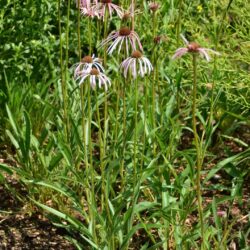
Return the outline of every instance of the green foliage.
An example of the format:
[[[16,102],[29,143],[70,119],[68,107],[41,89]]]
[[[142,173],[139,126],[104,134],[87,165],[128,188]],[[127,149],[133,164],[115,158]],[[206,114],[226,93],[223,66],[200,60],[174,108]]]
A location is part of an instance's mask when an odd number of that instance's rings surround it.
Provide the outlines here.
[[[249,57],[248,42],[250,5],[240,0],[232,1],[161,1],[161,7],[153,17],[146,1],[136,1],[142,12],[135,16],[135,28],[141,39],[146,55],[154,66],[154,72],[149,76],[135,80],[123,78],[119,68],[123,55],[106,56],[103,48],[97,48],[106,30],[102,21],[81,16],[79,24],[77,20],[78,11],[74,2],[59,1],[60,19],[58,15],[58,1],[28,1],[6,1],[0,11],[1,45],[0,74],[0,118],[1,143],[12,145],[17,166],[9,166],[0,162],[0,181],[3,182],[6,175],[15,172],[27,189],[30,202],[43,210],[55,225],[65,228],[69,233],[68,237],[78,249],[198,249],[201,243],[200,226],[196,201],[197,151],[194,146],[191,113],[192,65],[190,56],[186,55],[179,61],[173,61],[171,57],[177,47],[185,47],[178,35],[182,32],[189,41],[197,40],[203,47],[217,49],[222,54],[208,63],[199,58],[198,64],[197,125],[202,155],[202,192],[217,192],[210,203],[204,193],[203,199],[205,232],[204,243],[205,249],[225,249],[234,241],[242,249],[247,249],[249,233],[248,225],[237,224],[237,220],[229,216],[235,204],[243,207],[244,184],[249,176]],[[94,53],[106,60],[106,74],[112,79],[112,85],[106,93],[98,88],[91,90],[85,81],[83,87],[79,87],[73,78],[72,65],[79,61],[79,48],[83,56],[88,54],[91,46]],[[120,21],[116,16],[107,22],[108,32],[120,28]],[[242,149],[236,152],[222,144],[228,140]],[[226,218],[220,217],[217,212],[227,205]],[[214,183],[218,174],[223,177],[224,183]],[[156,35],[160,35],[160,43],[153,42]],[[245,128],[244,136],[238,132]],[[221,197],[220,190],[228,194]]]

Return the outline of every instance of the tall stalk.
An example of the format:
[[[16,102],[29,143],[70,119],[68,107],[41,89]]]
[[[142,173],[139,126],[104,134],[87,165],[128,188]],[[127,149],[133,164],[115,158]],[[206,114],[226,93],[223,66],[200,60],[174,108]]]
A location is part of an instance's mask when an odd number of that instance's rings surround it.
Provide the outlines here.
[[[60,60],[61,78],[61,89],[63,101],[64,119],[64,128],[67,140],[68,142],[69,138],[69,128],[68,109],[67,90],[66,79],[67,81],[67,73],[64,74],[64,72],[68,72],[67,71],[64,66],[63,57],[63,43],[62,36],[61,17],[61,13],[60,8],[61,2],[62,1],[58,0],[58,26],[59,30],[60,48]],[[68,48],[66,45],[66,66],[68,65],[67,62],[68,61],[67,56],[67,52]],[[69,21],[67,17],[67,24],[68,22]],[[68,32],[67,28],[66,27],[66,32]]]
[[[91,57],[92,51],[92,27],[91,20],[92,19],[88,18],[88,36],[89,42],[88,40],[89,46],[89,54]]]
[[[155,66],[153,73],[153,79],[151,87],[152,101],[152,123],[154,134],[155,132],[156,125],[155,118],[155,107],[156,105],[155,101],[156,95],[155,86],[157,83],[157,88],[159,93],[159,87],[158,74],[157,57],[156,53],[156,49],[154,48],[153,52],[153,56],[154,68]],[[157,16],[156,11],[153,11],[153,38],[155,38],[157,30]],[[155,137],[154,135],[153,142],[153,154],[155,158],[156,156],[156,148]]]
[[[138,123],[137,124],[138,116],[138,78],[136,78],[135,81],[135,94],[134,113],[134,127],[135,125],[134,132],[134,157],[133,161],[134,171],[134,185],[136,185],[137,179],[137,131],[138,133],[137,129]]]
[[[81,110],[82,119],[81,120],[83,144],[84,146],[84,163],[86,172],[88,172],[89,168],[88,163],[88,152],[86,139],[87,137],[85,127],[86,123],[86,119],[84,110],[85,104],[85,95],[84,86],[85,85],[81,84],[80,89]],[[81,49],[80,30],[80,0],[78,0],[78,5],[77,26],[78,47],[79,61],[81,61]],[[88,188],[85,189],[85,190],[87,202],[88,202],[89,211],[91,211],[91,196]],[[86,179],[86,182],[88,187],[90,186],[89,183],[88,179]],[[88,222],[89,224],[89,219]]]
[[[178,13],[177,27],[176,32],[177,42],[177,46],[178,48],[180,44],[180,40],[181,24],[182,12],[183,4],[184,0],[179,0]],[[180,88],[181,87],[177,86],[176,93],[177,107],[180,112]],[[179,69],[180,67],[180,61],[179,63]]]
[[[118,82],[116,81],[114,81],[114,86],[116,89],[116,98],[115,113],[115,117],[116,117],[115,121],[115,125],[114,128],[115,126],[114,139],[114,144],[115,148],[117,147],[118,139],[118,125],[119,121],[118,119],[119,107],[119,103],[120,97],[119,99],[120,91],[120,87]],[[115,157],[115,149],[114,151],[113,158],[115,159],[116,155]]]
[[[108,125],[107,121],[108,113],[108,100],[107,93],[105,90],[104,97],[104,135],[103,139],[104,151],[104,158],[106,154],[107,142],[107,131]],[[104,19],[104,39],[108,38],[107,37],[108,27],[108,12],[107,8],[105,8]],[[107,48],[108,47],[104,46],[104,66],[106,66],[107,60]]]
[[[91,98],[90,91],[91,91],[90,86],[90,85],[89,83],[87,86],[87,90],[88,108],[88,144],[89,162],[89,167],[91,179],[91,206],[94,207],[95,207],[95,176],[93,164],[92,147],[91,127],[92,119]],[[95,213],[93,208],[91,208],[90,213],[92,225],[92,232],[94,241],[96,242],[96,234],[95,229],[96,231],[95,220]]]
[[[196,165],[197,167],[196,186],[198,205],[198,210],[201,228],[201,249],[205,249],[204,246],[204,225],[203,216],[202,197],[202,193],[200,180],[201,176],[202,160],[202,148],[200,144],[199,136],[197,132],[196,123],[196,114],[197,106],[196,108],[197,88],[197,54],[193,52],[193,91],[192,95],[193,99],[192,110],[192,121],[194,137],[195,147],[196,147],[197,161]]]
[[[81,0],[77,0],[78,2],[76,3],[78,3],[77,7],[78,5],[77,16],[77,33],[78,43],[78,47],[79,61],[81,60],[81,40],[80,23],[81,25],[80,21],[81,21],[80,19],[81,15],[80,4]]]
[[[180,37],[181,23],[182,13],[183,1],[185,0],[179,0],[178,13],[177,27],[176,31],[177,43],[177,47],[179,47],[180,43]]]
[[[122,159],[120,172],[121,176],[121,188],[123,191],[124,183],[124,173],[125,157],[126,139],[126,80],[124,80],[123,85],[122,93],[123,107],[123,113],[122,118],[123,116],[122,125],[122,135],[123,139],[122,148]]]
[[[84,147],[85,162],[86,168],[88,164],[87,161],[87,153],[85,129],[85,121],[84,104],[84,86],[85,85],[81,84],[80,89],[81,108],[82,114],[82,118],[81,120],[83,141]],[[77,28],[78,46],[79,60],[80,62],[82,57],[81,52],[81,48],[80,31],[80,0],[78,0],[78,9],[77,24]]]
[[[148,87],[148,83],[147,78],[145,78],[144,85],[144,94],[143,111],[144,115],[143,128],[142,147],[143,146],[142,150],[141,167],[140,172],[141,170],[141,174],[142,172],[144,164],[144,158],[146,146],[146,122],[147,118],[148,102],[148,95],[147,97],[148,93],[147,89]]]
[[[112,227],[113,223],[111,217],[108,201],[108,195],[105,183],[105,174],[104,155],[104,148],[102,136],[103,132],[102,131],[100,117],[100,113],[99,109],[98,100],[97,91],[95,91],[96,105],[97,118],[98,126],[98,137],[100,148],[100,159],[101,179],[101,204],[101,210],[103,210],[105,206],[105,208],[109,224],[109,226],[111,241],[110,240],[111,248],[109,249],[115,249],[114,246],[114,239],[112,231]]]

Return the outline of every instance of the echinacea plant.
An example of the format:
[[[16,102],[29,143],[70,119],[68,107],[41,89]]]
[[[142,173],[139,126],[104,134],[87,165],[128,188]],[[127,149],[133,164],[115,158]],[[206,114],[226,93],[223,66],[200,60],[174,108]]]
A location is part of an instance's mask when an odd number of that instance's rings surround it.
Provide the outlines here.
[[[131,56],[127,58],[122,62],[120,67],[122,68],[124,76],[126,79],[129,70],[130,70],[134,79],[137,78],[138,74],[142,77],[144,77],[145,74],[149,74],[153,69],[153,67],[148,58],[145,57],[140,51],[136,50],[132,52]]]
[[[75,78],[80,75],[85,71],[85,72],[89,72],[93,67],[97,69],[100,72],[104,72],[104,69],[101,63],[101,59],[95,57],[95,55],[90,56],[88,55],[89,56],[84,56],[80,62],[74,65],[73,64],[73,68],[75,68],[74,72],[74,76]]]
[[[153,12],[155,12],[160,8],[160,4],[155,2],[150,2],[152,3],[148,3],[150,4],[148,5],[150,10]]]
[[[127,27],[123,27],[118,31],[114,31],[109,34],[107,38],[102,41],[100,45],[102,47],[112,42],[110,46],[109,46],[107,50],[108,54],[112,54],[118,45],[119,46],[118,51],[119,54],[124,43],[125,42],[126,53],[129,54],[129,50],[130,46],[133,50],[137,50],[137,44],[141,51],[143,51],[143,49],[138,34],[134,31]]]
[[[99,69],[93,68],[90,70],[86,71],[82,71],[78,76],[76,79],[77,80],[79,80],[79,85],[81,85],[85,80],[89,78],[90,84],[93,89],[95,88],[98,83],[99,88],[103,87],[102,86],[102,84],[107,92],[108,86],[111,86],[111,82],[109,78],[103,73],[98,70]]]
[[[175,59],[181,57],[187,53],[197,53],[204,57],[208,61],[210,61],[210,57],[208,53],[210,52],[217,55],[219,55],[221,54],[213,50],[208,48],[204,48],[199,45],[198,43],[194,42],[188,42],[188,41],[182,34],[181,36],[183,40],[187,46],[187,47],[178,48],[172,58],[173,59]]]
[[[196,166],[197,170],[196,177],[196,187],[198,206],[198,211],[200,219],[201,233],[201,237],[202,241],[201,250],[205,249],[204,242],[203,240],[205,236],[204,220],[202,202],[201,178],[201,173],[203,160],[203,156],[206,153],[203,150],[202,142],[197,132],[196,123],[197,125],[196,119],[196,115],[197,109],[196,105],[197,91],[197,56],[198,54],[204,57],[208,61],[210,61],[210,57],[208,53],[211,52],[214,54],[219,55],[219,53],[211,49],[206,48],[202,48],[198,43],[194,42],[189,43],[185,37],[181,35],[182,38],[187,46],[188,47],[177,49],[175,53],[172,58],[173,59],[181,57],[188,53],[192,54],[193,60],[193,75],[192,106],[192,124],[194,137],[194,141],[196,149]]]
[[[91,17],[92,18],[97,17],[99,20],[101,16],[100,12],[97,11],[95,7],[96,6],[89,6],[91,7],[87,7],[81,8],[81,14],[87,17]]]
[[[122,17],[124,13],[123,9],[119,6],[113,3],[112,4],[112,0],[101,0],[100,2],[95,5],[95,10],[100,13],[100,17],[101,15],[104,21],[105,17],[105,14],[108,13],[110,18],[111,16],[112,18],[112,13],[115,12],[116,12],[119,17],[119,18],[123,18]]]

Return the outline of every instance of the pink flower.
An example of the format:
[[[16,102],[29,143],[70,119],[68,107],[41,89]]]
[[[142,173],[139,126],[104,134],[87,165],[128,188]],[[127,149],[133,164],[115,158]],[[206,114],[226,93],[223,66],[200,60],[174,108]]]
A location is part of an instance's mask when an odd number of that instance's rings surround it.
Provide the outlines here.
[[[113,14],[114,10],[121,19],[123,15],[123,9],[119,6],[115,4],[112,3],[112,0],[101,0],[101,2],[96,4],[95,8],[100,14],[103,18],[104,21],[106,11],[108,12],[110,17],[112,17],[112,12]]]
[[[94,68],[90,69],[92,70],[86,71],[82,71],[76,79],[76,80],[80,80],[79,82],[79,86],[85,81],[88,79],[89,79],[90,84],[93,89],[96,88],[97,83],[100,89],[102,86],[102,84],[107,92],[108,86],[112,85],[110,80],[105,74],[101,72],[98,69]]]
[[[133,78],[135,79],[137,76],[137,74],[141,75],[143,78],[145,74],[149,74],[153,69],[153,67],[149,60],[145,57],[144,57],[140,51],[136,50],[135,49],[130,57],[126,59],[122,62],[120,67],[123,69],[123,73],[125,78],[127,77],[128,71],[130,68]]]
[[[89,72],[93,67],[97,69],[100,72],[104,72],[104,69],[99,58],[95,58],[94,54],[91,58],[91,56],[86,56],[82,58],[81,62],[80,62],[72,66],[75,67],[74,74],[74,76],[75,78],[80,75],[84,72]]]
[[[93,17],[92,18],[96,16],[96,17],[100,18],[100,15],[98,11],[97,12],[91,0],[80,0],[80,9],[82,14],[89,17]],[[94,0],[94,3],[96,4],[99,2],[96,0]],[[76,4],[78,8],[78,0],[76,0]]]
[[[81,13],[85,16],[93,18],[96,17],[99,19],[100,19],[101,15],[100,16],[100,12],[97,11],[95,7],[96,6],[91,6],[89,7],[85,7],[81,8]]]
[[[208,53],[209,52],[211,52],[217,55],[219,55],[221,54],[211,49],[205,48],[200,47],[200,45],[194,42],[189,43],[183,35],[181,35],[183,39],[187,46],[188,47],[182,48],[177,49],[175,53],[172,58],[173,59],[178,58],[182,56],[187,53],[198,53],[202,56],[208,61],[210,61],[210,57]]]
[[[127,27],[123,27],[118,31],[114,31],[110,33],[106,39],[102,41],[100,45],[101,47],[106,45],[111,42],[112,42],[107,51],[109,53],[107,54],[112,54],[116,47],[119,45],[118,53],[119,53],[122,47],[124,40],[127,54],[129,54],[129,47],[132,47],[133,50],[136,50],[136,46],[137,44],[142,52],[143,50],[138,34],[134,31],[131,30]]]

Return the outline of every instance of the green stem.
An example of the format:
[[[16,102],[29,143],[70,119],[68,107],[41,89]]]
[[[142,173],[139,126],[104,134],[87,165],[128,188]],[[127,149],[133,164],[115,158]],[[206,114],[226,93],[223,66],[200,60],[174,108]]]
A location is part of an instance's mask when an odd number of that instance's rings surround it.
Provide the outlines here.
[[[193,91],[192,95],[193,95],[192,116],[192,123],[193,127],[194,139],[196,149],[197,157],[197,167],[196,186],[198,205],[198,211],[200,220],[201,228],[201,249],[205,249],[204,246],[204,225],[203,216],[202,197],[202,193],[200,180],[201,178],[202,158],[202,154],[199,140],[199,136],[197,132],[196,123],[196,110],[197,86],[197,54],[193,53]]]
[[[119,113],[118,115],[119,111],[119,103],[120,97],[119,99],[120,91],[119,84],[116,80],[114,83],[114,84],[117,89],[116,90],[116,98],[115,115],[116,119],[115,120],[115,129],[114,140],[115,150],[117,148],[118,138],[118,125],[119,121],[118,119]],[[114,149],[114,153],[113,158],[115,159],[116,155],[115,157],[115,151]]]
[[[132,0],[131,4],[132,8],[132,12],[131,10],[132,14],[131,27],[132,31],[134,31],[135,23],[135,16],[134,12],[135,6],[135,0]]]
[[[154,79],[152,83],[151,82],[152,88],[152,92],[151,90],[152,98],[152,124],[154,133],[153,134],[153,154],[155,158],[156,156],[156,150],[155,135],[156,122],[155,121],[155,89],[156,75],[154,71],[154,77],[153,75]]]
[[[178,16],[177,25],[176,33],[177,41],[177,47],[179,47],[180,41],[180,36],[181,24],[182,12],[183,0],[179,0]]]
[[[135,82],[135,102],[134,111],[135,109],[134,118],[134,127],[135,125],[134,132],[134,158],[133,162],[134,168],[134,185],[136,185],[137,179],[137,130],[138,110],[138,80],[136,77]]]
[[[84,89],[83,84],[81,84],[80,89],[81,108],[82,114],[82,122],[81,120],[82,128],[83,144],[85,147],[85,120],[84,122],[85,117],[84,110]],[[81,61],[81,48],[80,31],[80,0],[78,0],[78,7],[77,24],[77,30],[78,44],[79,62]],[[88,155],[85,153],[87,152],[85,149],[84,155]],[[87,166],[87,162],[85,162],[86,167]]]
[[[80,30],[80,24],[81,24],[80,20],[81,22],[80,17],[81,13],[80,6],[80,0],[78,0],[78,5],[77,20],[77,29],[78,45],[79,61],[81,60],[81,42],[80,38],[81,40],[80,33],[81,35]]]
[[[103,133],[101,127],[100,113],[99,109],[98,100],[97,91],[95,91],[96,103],[97,118],[98,124],[98,134],[100,149],[100,159],[101,177],[102,195],[105,199],[106,204],[106,208],[109,222],[112,226],[112,222],[110,213],[108,203],[108,197],[106,192],[105,183],[105,173],[104,156],[104,148],[102,136]],[[102,199],[103,201],[103,198]]]
[[[104,16],[105,14],[104,19],[104,32],[103,36],[104,34],[104,39],[106,39],[108,34],[107,35],[108,29],[108,12],[106,7],[105,11]],[[107,47],[105,44],[104,49],[104,61],[103,59],[104,66],[106,66],[107,58]]]
[[[60,0],[58,0],[58,22],[59,27],[60,47],[60,60],[61,78],[61,88],[63,101],[64,119],[64,124],[65,124],[64,128],[67,139],[68,142],[69,140],[69,122],[67,109],[67,89],[65,77],[66,75],[66,80],[67,78],[67,72],[64,76],[64,71],[66,72],[63,61],[63,44],[62,35],[61,18],[61,14],[60,7],[61,3]],[[67,61],[67,56],[66,57],[66,63]],[[67,50],[65,51],[67,52]],[[67,55],[67,53],[65,54]]]
[[[120,172],[121,176],[121,190],[123,190],[124,186],[124,170],[125,158],[126,140],[126,93],[125,95],[126,87],[126,80],[124,80],[123,85],[122,95],[123,105],[123,116],[122,129],[123,133],[122,134],[123,138],[122,149],[122,159]]]
[[[88,33],[89,45],[89,54],[91,57],[92,49],[92,29],[91,20],[92,19],[88,18],[88,31],[89,35]]]
[[[89,169],[88,160],[88,151],[86,139],[87,137],[85,127],[86,124],[85,123],[86,119],[84,110],[85,102],[85,96],[86,92],[84,90],[84,85],[82,84],[81,83],[80,90],[81,109],[82,115],[81,123],[82,129],[82,134],[84,149],[84,160],[86,172],[88,173]],[[81,59],[81,49],[80,30],[80,0],[78,0],[78,9],[77,28],[78,44],[79,62]],[[87,202],[88,203],[89,211],[91,211],[91,196],[89,190],[89,188],[87,188],[85,189]],[[86,177],[86,181],[87,187],[90,187],[88,179]],[[87,222],[89,223],[89,218],[87,218]]]
[[[155,66],[155,70],[153,72],[152,90],[152,121],[153,131],[154,131],[156,126],[155,121],[155,95],[156,97],[155,88],[155,84],[157,84],[158,91],[159,89],[157,78],[157,61],[156,50],[154,47],[153,52],[153,61]],[[157,30],[157,19],[156,12],[153,12],[153,38],[155,38]],[[154,134],[153,141],[153,154],[155,158],[156,156],[156,149],[155,136]]]
[[[179,6],[178,10],[179,9],[177,24],[176,34],[177,40],[177,47],[181,46],[180,45],[180,39],[181,25],[182,11],[183,5],[183,1],[185,0],[179,0]],[[176,92],[177,108],[179,112],[180,110],[180,88],[181,87],[177,86]],[[179,62],[179,68],[181,67],[180,63],[182,62]]]
[[[143,106],[144,112],[143,110],[144,116],[144,120],[143,125],[144,129],[143,130],[142,145],[143,147],[142,151],[141,166],[141,170],[140,168],[141,174],[143,169],[144,163],[144,158],[146,146],[146,122],[147,118],[148,102],[147,90],[148,84],[147,85],[147,80],[145,77],[144,86],[144,102]]]
[[[95,181],[93,164],[92,149],[91,127],[92,118],[91,101],[90,88],[90,84],[88,84],[87,89],[88,107],[88,139],[89,163],[89,167],[91,178],[91,205],[92,205],[90,213],[91,213],[92,228],[93,238],[96,243],[95,221],[95,212],[94,212],[92,207],[95,207]]]
[[[104,139],[103,137],[104,145],[104,158],[106,154],[107,142],[107,132],[108,124],[107,120],[108,114],[108,102],[107,93],[105,90],[104,97]],[[107,36],[108,20],[108,11],[106,7],[105,11],[104,16],[105,14],[104,21],[104,38],[108,37]],[[104,66],[106,66],[107,58],[107,48],[108,47],[104,46]]]

